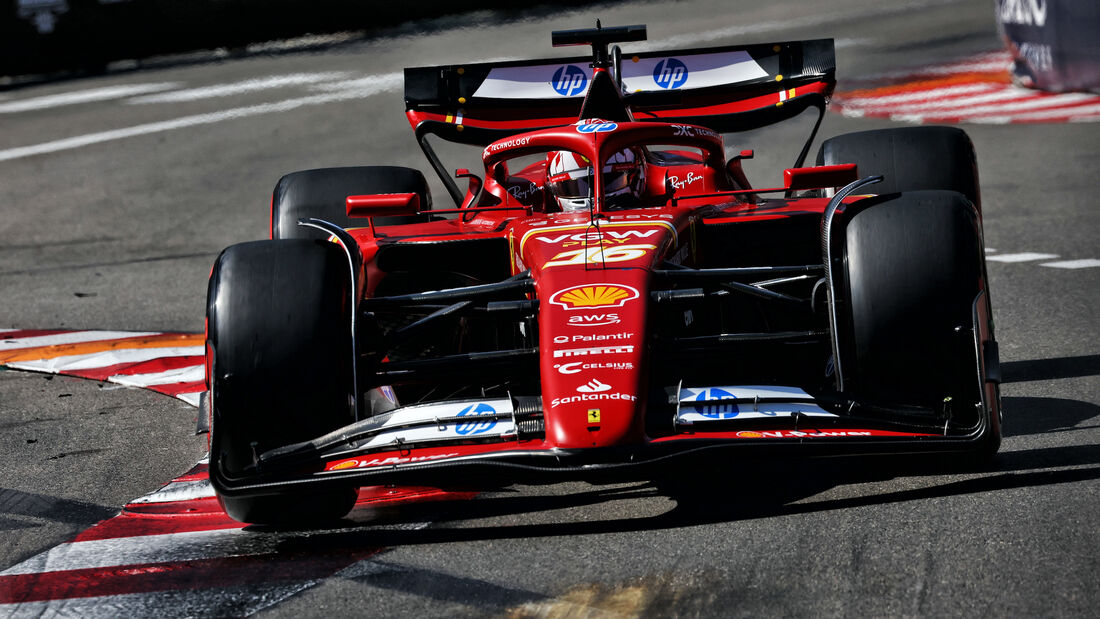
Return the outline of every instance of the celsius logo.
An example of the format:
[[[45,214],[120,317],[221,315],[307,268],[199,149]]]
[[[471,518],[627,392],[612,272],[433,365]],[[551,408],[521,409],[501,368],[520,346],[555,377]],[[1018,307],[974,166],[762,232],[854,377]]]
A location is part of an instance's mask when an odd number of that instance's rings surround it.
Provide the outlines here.
[[[467,407],[457,413],[456,417],[469,417],[476,418],[469,421],[460,422],[456,426],[456,432],[461,435],[480,434],[486,432],[495,426],[497,421],[494,417],[486,419],[476,419],[478,417],[497,414],[495,410],[491,405],[483,403],[479,403]]]
[[[597,393],[607,391],[611,389],[611,386],[603,383],[596,379],[593,379],[584,385],[577,387],[575,391],[582,393]]]
[[[685,64],[681,61],[674,58],[666,58],[656,64],[653,74],[653,79],[658,86],[665,89],[676,89],[683,85],[687,80],[689,72]]]
[[[732,403],[726,404],[712,404],[701,406],[695,406],[695,410],[700,414],[705,417],[713,419],[730,419],[736,417],[739,411],[736,404]],[[701,402],[719,400],[737,400],[734,395],[722,389],[714,388],[709,388],[703,390],[693,397],[692,400]]]
[[[567,97],[576,95],[584,91],[587,85],[588,79],[583,70],[573,65],[566,65],[559,68],[553,75],[552,85],[555,91],[561,95]]]

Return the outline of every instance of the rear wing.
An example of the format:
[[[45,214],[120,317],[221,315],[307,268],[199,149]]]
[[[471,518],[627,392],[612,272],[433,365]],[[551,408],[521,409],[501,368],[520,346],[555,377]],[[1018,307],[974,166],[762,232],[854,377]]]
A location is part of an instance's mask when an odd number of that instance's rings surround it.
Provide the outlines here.
[[[813,40],[642,53],[622,56],[617,64],[626,103],[635,119],[696,124],[724,133],[755,129],[795,116],[810,106],[823,108],[835,85],[835,53],[832,39]],[[419,137],[431,133],[451,142],[483,146],[514,134],[576,122],[591,79],[591,56],[554,59],[405,68],[405,97],[407,118]]]

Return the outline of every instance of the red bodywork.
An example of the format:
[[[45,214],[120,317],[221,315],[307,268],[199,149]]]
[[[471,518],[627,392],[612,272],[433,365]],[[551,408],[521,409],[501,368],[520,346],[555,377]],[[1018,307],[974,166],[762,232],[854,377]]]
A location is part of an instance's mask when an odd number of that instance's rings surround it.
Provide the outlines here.
[[[786,169],[784,188],[751,188],[740,163],[751,151],[728,158],[720,131],[763,126],[823,103],[834,87],[831,40],[719,49],[755,58],[765,74],[735,92],[704,88],[661,103],[614,90],[601,109],[621,110],[620,119],[576,118],[591,106],[598,80],[613,84],[605,69],[597,66],[585,101],[517,105],[473,98],[498,68],[456,66],[406,70],[407,117],[458,208],[422,210],[424,198],[412,192],[347,197],[347,215],[363,223],[334,231],[332,240],[354,245],[356,305],[367,317],[396,299],[420,293],[427,317],[463,310],[462,286],[436,283],[438,273],[470,278],[471,300],[489,286],[517,282],[529,285],[519,296],[487,303],[483,310],[529,307],[525,322],[508,313],[462,343],[451,357],[477,363],[496,352],[477,339],[501,338],[514,325],[518,330],[513,380],[481,375],[468,380],[481,386],[454,400],[424,388],[404,402],[401,379],[416,373],[424,355],[376,355],[367,385],[395,405],[380,413],[359,407],[359,421],[330,435],[256,456],[269,473],[259,484],[219,491],[264,493],[311,483],[443,483],[471,472],[510,479],[593,478],[593,473],[647,464],[660,467],[667,458],[726,447],[772,450],[789,446],[813,454],[818,446],[853,454],[969,444],[987,432],[986,421],[952,435],[932,428],[848,417],[832,383],[837,337],[825,313],[836,306],[816,284],[826,282],[822,238],[832,213],[867,196],[832,195],[858,178],[853,164]],[[612,155],[629,147],[645,155],[645,185],[631,208],[612,208],[604,198],[602,174],[594,174],[591,210],[563,213],[547,187],[547,152],[573,151],[601,170]],[[423,142],[428,134],[483,147],[481,174],[457,171],[470,182],[466,195],[442,174],[442,166]],[[721,305],[724,293],[800,302],[801,310],[766,316],[754,304]],[[975,308],[975,343],[991,340],[983,295]],[[376,226],[373,217],[420,214],[436,217],[420,223]],[[996,409],[995,386],[983,382],[983,405]],[[519,363],[526,353],[535,359],[529,371]],[[497,279],[467,276],[472,273],[495,272]],[[730,353],[717,345],[744,341]],[[710,280],[675,279],[686,272]],[[695,418],[680,413],[697,405]],[[454,379],[442,368],[438,381]],[[699,324],[722,327],[715,334]],[[749,274],[751,282],[730,280]]]

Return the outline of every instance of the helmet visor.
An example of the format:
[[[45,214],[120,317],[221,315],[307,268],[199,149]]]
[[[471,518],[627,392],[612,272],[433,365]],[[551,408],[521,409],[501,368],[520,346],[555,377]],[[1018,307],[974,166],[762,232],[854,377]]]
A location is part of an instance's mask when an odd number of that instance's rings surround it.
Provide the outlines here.
[[[549,187],[555,196],[566,198],[588,198],[592,196],[591,167],[577,170],[573,170],[552,176],[548,180]]]

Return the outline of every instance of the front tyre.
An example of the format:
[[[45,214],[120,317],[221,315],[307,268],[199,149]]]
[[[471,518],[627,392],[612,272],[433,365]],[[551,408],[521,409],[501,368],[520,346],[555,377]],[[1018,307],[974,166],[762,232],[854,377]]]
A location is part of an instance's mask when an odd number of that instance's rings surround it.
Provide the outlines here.
[[[844,391],[859,400],[888,406],[894,403],[935,411],[937,423],[949,422],[956,427],[985,428],[981,441],[971,451],[991,455],[1001,442],[995,379],[987,365],[995,353],[978,213],[962,194],[948,191],[915,191],[870,198],[850,205],[839,229],[830,237],[840,368]]]
[[[346,257],[336,243],[295,239],[243,243],[226,248],[216,261],[209,284],[207,314],[212,420],[210,475],[223,507],[232,518],[248,523],[281,524],[337,519],[350,511],[355,499],[355,489],[344,488],[320,492],[307,490],[248,496],[233,492],[233,487],[258,481],[263,475],[257,468],[257,456],[270,449],[317,437],[354,421],[353,396],[350,280]]]

